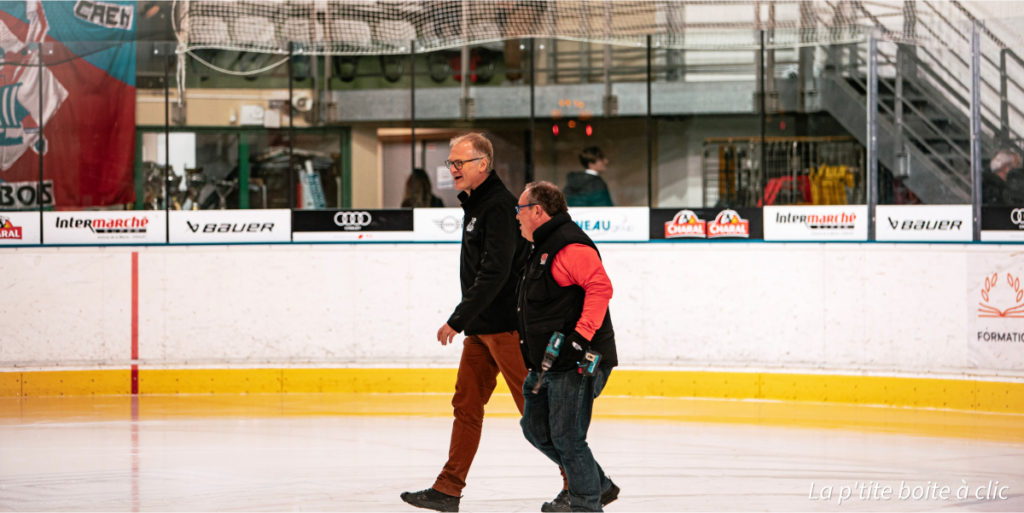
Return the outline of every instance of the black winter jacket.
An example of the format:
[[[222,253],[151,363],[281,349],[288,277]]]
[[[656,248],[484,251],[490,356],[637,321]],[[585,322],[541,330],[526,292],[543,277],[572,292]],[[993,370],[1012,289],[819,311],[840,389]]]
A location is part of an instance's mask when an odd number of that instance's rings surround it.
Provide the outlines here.
[[[447,322],[455,330],[469,335],[488,334],[514,331],[516,327],[515,302],[515,290],[528,250],[528,243],[521,235],[514,211],[517,199],[505,186],[495,172],[491,171],[487,179],[470,194],[463,192],[459,194],[464,212],[460,270],[462,300]]]
[[[568,213],[561,213],[554,216],[547,222],[536,229],[533,235],[535,245],[528,258],[517,294],[518,302],[519,334],[522,341],[520,348],[528,369],[535,370],[540,368],[549,339],[553,331],[560,331],[566,338],[551,371],[571,370],[579,364],[586,349],[591,348],[602,354],[602,367],[611,368],[618,364],[614,333],[610,311],[606,312],[603,322],[589,342],[575,331],[575,327],[582,313],[585,296],[585,290],[577,284],[563,287],[554,279],[551,270],[555,257],[564,247],[575,243],[587,245],[597,250],[596,245],[571,218]],[[579,345],[578,349],[573,346],[574,342]]]

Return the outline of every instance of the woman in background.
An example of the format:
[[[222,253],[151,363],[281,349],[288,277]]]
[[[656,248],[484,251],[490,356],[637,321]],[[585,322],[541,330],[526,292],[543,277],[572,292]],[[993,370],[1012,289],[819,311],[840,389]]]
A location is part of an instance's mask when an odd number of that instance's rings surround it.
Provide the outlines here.
[[[432,185],[424,169],[420,168],[415,168],[410,175],[406,183],[405,192],[401,207],[406,208],[444,207],[442,200],[432,193]]]

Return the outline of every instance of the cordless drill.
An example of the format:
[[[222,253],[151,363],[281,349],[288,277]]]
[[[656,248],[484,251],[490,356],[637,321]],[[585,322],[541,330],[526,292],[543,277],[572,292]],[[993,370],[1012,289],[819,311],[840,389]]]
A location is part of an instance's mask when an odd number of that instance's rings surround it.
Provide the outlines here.
[[[538,394],[545,372],[552,367],[560,352],[561,346],[564,340],[564,336],[560,331],[555,331],[551,336],[548,344],[545,350],[543,360],[541,364],[541,371],[536,384],[532,391],[533,394]]]

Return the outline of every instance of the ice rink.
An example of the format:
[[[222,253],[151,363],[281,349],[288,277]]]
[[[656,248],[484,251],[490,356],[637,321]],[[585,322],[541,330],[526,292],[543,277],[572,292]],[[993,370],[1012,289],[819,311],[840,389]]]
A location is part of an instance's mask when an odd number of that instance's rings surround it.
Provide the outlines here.
[[[50,398],[0,398],[0,511],[415,511],[399,499],[399,492],[429,487],[446,459],[451,420],[444,410],[448,397],[437,395],[270,394],[266,395],[124,396]],[[1024,511],[1024,418],[1014,415],[794,403],[601,397],[589,439],[599,461],[622,490],[619,500],[608,506],[607,511],[893,511]],[[536,511],[560,489],[558,470],[524,441],[508,396],[493,397],[479,450],[462,499],[461,511]]]

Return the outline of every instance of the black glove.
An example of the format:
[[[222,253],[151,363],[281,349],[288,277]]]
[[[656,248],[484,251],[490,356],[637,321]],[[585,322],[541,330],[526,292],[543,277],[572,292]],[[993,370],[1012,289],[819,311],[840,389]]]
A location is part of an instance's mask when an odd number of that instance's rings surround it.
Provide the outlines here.
[[[573,331],[565,340],[560,351],[559,357],[556,362],[555,367],[560,370],[567,370],[577,368],[582,360],[584,355],[590,346],[590,342],[577,331]]]

